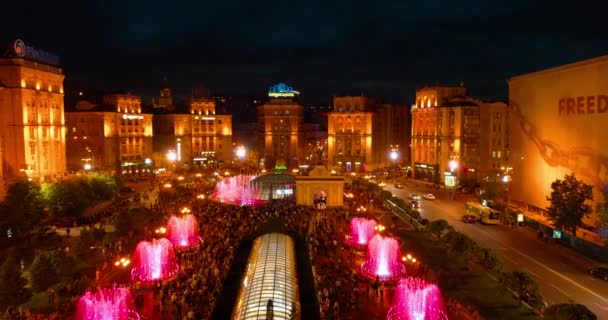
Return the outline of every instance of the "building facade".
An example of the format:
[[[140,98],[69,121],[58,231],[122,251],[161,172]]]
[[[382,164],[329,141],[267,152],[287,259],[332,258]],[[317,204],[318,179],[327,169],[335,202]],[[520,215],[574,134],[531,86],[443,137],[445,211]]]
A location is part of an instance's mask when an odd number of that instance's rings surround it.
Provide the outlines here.
[[[67,138],[67,162],[69,170],[111,170],[126,174],[135,174],[149,171],[152,165],[152,114],[142,114],[141,97],[126,93],[104,95],[100,104],[85,100],[78,101],[72,111],[66,112]]]
[[[484,103],[466,96],[466,88],[461,87],[426,87],[416,91],[416,102],[412,107],[411,112],[412,118],[411,165],[413,169],[413,177],[439,184],[445,181],[445,176],[455,176],[463,183],[469,180],[477,180],[477,172],[480,166],[480,108]],[[457,164],[453,167],[448,166],[453,159]]]
[[[5,182],[9,183],[20,177],[26,177],[36,181],[52,181],[66,172],[66,155],[63,84],[64,76],[62,69],[58,68],[58,57],[25,45],[22,40],[16,40],[5,57],[0,58],[0,108],[2,116],[0,116],[0,132],[2,173]]]
[[[334,97],[333,106],[333,111],[328,113],[328,165],[333,168],[348,172],[363,172],[405,161],[409,156],[409,129],[410,124],[409,117],[409,111],[407,107],[380,103],[376,100],[365,96],[345,96],[343,97]],[[389,155],[391,151],[397,151],[398,159],[391,159]]]
[[[303,158],[303,148],[305,144],[303,106],[298,103],[296,98],[300,94],[284,84],[279,84],[270,88],[269,93],[269,100],[264,104],[257,107],[258,115],[258,150],[263,158],[261,165],[266,168],[278,168],[293,169],[299,167],[299,160]]]
[[[510,135],[512,176],[510,189],[512,199],[527,207],[529,211],[544,212],[549,205],[546,198],[551,192],[551,183],[557,179],[563,179],[564,175],[574,173],[576,177],[593,186],[594,198],[592,208],[596,209],[595,204],[605,201],[604,192],[608,191],[608,112],[608,55],[587,60],[515,77],[509,80],[510,115],[511,131]],[[598,215],[594,212],[585,222],[592,225],[598,223]]]
[[[502,179],[502,175],[506,174],[506,168],[510,167],[510,146],[509,142],[510,128],[510,112],[507,104],[503,102],[482,103],[480,110],[480,158],[478,179]]]
[[[159,114],[154,115],[154,151],[160,156],[159,162],[163,161],[163,157],[171,153],[175,153],[175,159],[170,161],[182,165],[190,165],[215,167],[224,163],[228,163],[233,159],[232,138],[232,116],[216,113],[216,104],[214,100],[206,98],[198,98],[192,97],[186,101],[184,105],[178,106],[169,113]]]

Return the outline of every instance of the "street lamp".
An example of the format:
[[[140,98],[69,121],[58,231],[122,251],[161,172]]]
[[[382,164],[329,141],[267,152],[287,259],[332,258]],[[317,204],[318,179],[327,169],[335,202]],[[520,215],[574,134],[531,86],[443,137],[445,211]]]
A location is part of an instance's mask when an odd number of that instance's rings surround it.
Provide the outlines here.
[[[246,151],[245,147],[241,146],[239,146],[238,148],[237,146],[235,153],[238,158],[242,160],[243,159],[244,159],[246,155]]]
[[[501,171],[502,170],[504,174],[502,178],[503,183],[507,184],[506,185],[506,201],[505,214],[505,218],[507,217],[511,218],[509,215],[510,198],[510,194],[509,189],[511,178],[511,173],[513,169],[512,167],[508,166],[504,167],[501,167]]]
[[[450,172],[452,175],[454,180],[453,182],[453,186],[451,198],[453,199],[455,194],[455,191],[457,187],[458,183],[458,179],[457,170],[459,166],[459,164],[457,160],[455,159],[453,159],[448,162],[449,169],[450,167]]]
[[[175,162],[177,159],[177,153],[173,150],[169,150],[166,155],[166,159],[173,165],[175,171]]]

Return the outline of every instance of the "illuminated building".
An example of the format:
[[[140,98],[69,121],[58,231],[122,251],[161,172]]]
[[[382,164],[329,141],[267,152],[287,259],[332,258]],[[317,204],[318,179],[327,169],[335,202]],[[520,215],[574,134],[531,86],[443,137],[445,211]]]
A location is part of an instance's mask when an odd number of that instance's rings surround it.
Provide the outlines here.
[[[509,119],[509,110],[507,104],[503,102],[492,102],[490,103],[483,103],[480,109],[480,145],[479,150],[480,154],[479,171],[478,178],[492,177],[501,179],[502,169],[510,165],[510,159],[509,130],[510,126]]]
[[[79,100],[71,111],[66,112],[67,138],[67,161],[69,170],[116,170],[120,173],[131,174],[141,173],[150,169],[150,161],[152,154],[152,114],[142,113],[140,97],[128,93],[104,94],[101,104],[86,100]]]
[[[409,110],[405,107],[379,103],[374,99],[363,96],[345,96],[343,97],[334,97],[333,106],[333,112],[328,112],[328,163],[330,167],[334,167],[348,172],[353,171],[357,172],[373,170],[378,167],[388,166],[393,164],[388,154],[392,146],[400,151],[399,162],[406,160],[409,152],[403,152],[409,144],[409,134],[406,130],[409,126]]]
[[[168,113],[154,115],[154,128],[155,132],[154,147],[155,153],[160,155],[161,159],[171,150],[176,153],[176,162],[180,164],[208,165],[213,166],[229,162],[232,158],[232,116],[230,115],[216,113],[216,104],[214,100],[200,97],[191,97],[184,105],[178,106]]]
[[[5,56],[0,58],[0,104],[2,111],[0,118],[1,162],[3,167],[1,171],[5,182],[9,183],[19,176],[28,177],[36,181],[51,181],[66,172],[63,80],[64,76],[63,71],[58,66],[59,61],[57,56],[28,46],[21,40],[16,40]]]
[[[412,124],[411,158],[414,178],[427,180],[437,183],[444,181],[445,174],[451,171],[447,163],[452,160],[458,160],[458,169],[455,173],[461,182],[468,179],[476,180],[480,159],[480,106],[484,103],[466,96],[466,87],[426,87],[416,91],[416,102],[411,108]]]
[[[510,134],[512,175],[510,191],[512,200],[521,204],[523,208],[538,212],[544,212],[550,203],[545,198],[551,194],[551,183],[557,179],[563,179],[566,174],[574,173],[576,177],[593,186],[594,203],[590,206],[595,210],[595,204],[605,201],[603,193],[608,190],[608,121],[608,55],[515,77],[509,80],[509,85],[511,136]],[[584,221],[595,225],[598,217],[596,213]]]
[[[296,99],[299,93],[284,84],[278,84],[270,88],[268,95],[270,99],[264,104],[257,107],[258,113],[258,138],[260,153],[264,158],[264,166],[267,168],[282,168],[291,169],[297,167],[302,156],[304,143],[303,120],[303,106],[298,103]]]

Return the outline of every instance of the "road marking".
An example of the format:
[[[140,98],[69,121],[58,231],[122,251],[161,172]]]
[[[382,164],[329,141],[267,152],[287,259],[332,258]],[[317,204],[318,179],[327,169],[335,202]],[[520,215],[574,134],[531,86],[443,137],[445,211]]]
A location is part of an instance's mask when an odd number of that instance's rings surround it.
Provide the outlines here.
[[[528,270],[526,270],[527,272],[535,276],[536,278],[541,279],[543,278],[536,273],[532,271]]]
[[[552,287],[563,294],[567,297],[570,298],[570,297],[567,292],[566,292],[560,288],[554,285],[551,285],[551,287]]]
[[[599,299],[607,303],[608,303],[608,299],[604,298],[603,296],[584,286],[580,284],[568,277],[564,275],[545,264],[522,252],[521,251],[510,246],[508,246],[512,251],[517,253],[527,258],[537,264],[545,268],[556,275],[569,282],[579,288],[589,293]],[[497,242],[499,240],[493,239]]]

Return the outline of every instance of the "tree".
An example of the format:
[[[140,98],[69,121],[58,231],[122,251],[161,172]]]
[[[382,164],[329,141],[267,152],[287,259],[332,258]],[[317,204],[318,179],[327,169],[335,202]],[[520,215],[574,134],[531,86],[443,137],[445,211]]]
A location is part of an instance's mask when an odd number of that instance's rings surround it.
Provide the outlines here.
[[[24,286],[27,284],[27,280],[21,276],[21,270],[16,259],[11,254],[4,262],[0,268],[0,309],[3,310],[10,306],[17,306],[27,301],[31,296],[31,292]]]
[[[448,231],[454,230],[453,229],[446,220],[442,219],[441,219],[430,222],[426,227],[426,229],[436,237],[440,240],[444,234]]]
[[[596,320],[597,316],[585,306],[580,304],[570,303],[563,303],[561,304],[553,305],[547,308],[543,313],[543,319],[548,320]]]
[[[556,228],[570,231],[575,237],[577,228],[582,225],[582,219],[587,216],[592,212],[591,205],[584,203],[588,200],[593,200],[592,186],[586,184],[581,181],[577,180],[574,174],[570,175],[565,175],[564,180],[557,179],[551,185],[552,190],[551,195],[546,199],[551,202],[548,208],[549,218],[553,223]]]
[[[32,289],[36,292],[44,291],[45,290],[52,285],[58,282],[58,276],[50,260],[45,253],[43,253],[35,258],[30,269],[31,283]]]
[[[520,300],[524,301],[534,308],[539,309],[544,308],[544,302],[539,290],[538,284],[531,274],[525,271],[514,271],[511,273],[505,274],[504,284],[511,288],[515,292],[517,296]]]
[[[447,243],[449,247],[449,254],[453,255],[456,253],[462,254],[467,263],[467,266],[469,270],[472,268],[472,264],[475,256],[480,248],[475,241],[474,241],[467,236],[459,232],[455,231],[449,231],[443,238]]]
[[[491,271],[501,271],[502,267],[502,263],[499,258],[495,251],[487,248],[484,248],[478,251],[478,259],[480,263],[486,270]]]
[[[0,223],[2,235],[6,235],[9,228],[14,238],[21,239],[24,235],[32,230],[44,218],[44,200],[41,193],[41,189],[39,185],[28,181],[18,181],[9,187],[5,200],[0,205]]]

